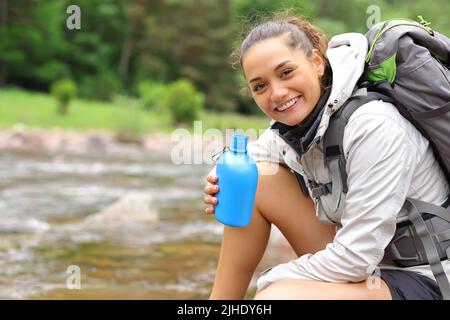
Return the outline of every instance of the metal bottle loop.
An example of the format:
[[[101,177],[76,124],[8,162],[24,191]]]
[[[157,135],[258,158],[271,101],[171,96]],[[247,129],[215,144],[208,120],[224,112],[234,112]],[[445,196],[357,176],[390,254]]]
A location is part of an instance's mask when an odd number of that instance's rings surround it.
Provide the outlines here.
[[[229,147],[227,146],[225,146],[222,150],[217,153],[213,155],[212,155],[211,159],[215,162],[217,162],[217,159],[224,153],[229,150]]]

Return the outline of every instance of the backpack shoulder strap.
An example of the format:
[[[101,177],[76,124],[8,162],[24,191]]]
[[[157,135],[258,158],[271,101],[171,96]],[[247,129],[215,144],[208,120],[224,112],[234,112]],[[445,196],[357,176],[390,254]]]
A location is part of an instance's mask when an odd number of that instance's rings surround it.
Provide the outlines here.
[[[335,212],[338,210],[343,194],[347,193],[348,188],[347,183],[346,162],[343,147],[343,141],[344,131],[350,117],[358,108],[367,103],[374,100],[380,100],[391,102],[392,100],[386,96],[380,93],[367,91],[367,88],[358,88],[341,108],[332,115],[326,132],[323,139],[323,147],[325,166],[329,169],[331,177],[331,191],[333,198],[333,207]],[[316,192],[316,196],[319,197],[327,193],[327,188],[320,188],[325,191],[321,194]]]

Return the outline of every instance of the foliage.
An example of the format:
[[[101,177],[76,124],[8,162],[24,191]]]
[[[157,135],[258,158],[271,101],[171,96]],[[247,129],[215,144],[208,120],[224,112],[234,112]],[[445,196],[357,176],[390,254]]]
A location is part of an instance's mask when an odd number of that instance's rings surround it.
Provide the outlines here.
[[[138,88],[138,93],[143,105],[144,109],[150,110],[155,108],[164,96],[168,86],[166,84],[159,82],[153,82],[146,80],[148,81],[143,81],[139,83]]]
[[[64,80],[59,80],[52,84],[51,89],[51,93],[53,97],[57,99],[58,103],[58,112],[62,115],[68,114],[67,113],[68,106],[71,100],[75,98],[77,94],[77,87],[75,82],[69,79],[62,79]]]
[[[154,104],[152,95],[157,96],[152,87],[151,93],[145,93],[138,87],[151,78],[156,91],[163,87],[153,83],[167,84],[181,78],[189,79],[204,96],[205,110],[221,112],[237,111],[245,113],[259,113],[258,109],[250,98],[240,94],[241,80],[235,75],[240,73],[231,68],[229,56],[235,46],[239,46],[239,35],[245,34],[251,24],[277,11],[290,7],[295,15],[303,15],[319,26],[330,36],[346,32],[367,32],[368,10],[370,5],[379,8],[381,20],[397,17],[416,18],[419,14],[432,23],[430,27],[450,37],[450,2],[446,0],[427,1],[423,0],[250,0],[76,0],[42,0],[24,1],[0,0],[0,86],[15,85],[31,90],[48,91],[53,83],[59,79],[71,78],[79,85],[79,97],[109,101],[117,94],[138,95],[149,109]],[[81,12],[81,30],[69,30],[66,26],[66,8],[70,5],[79,5]]]
[[[122,84],[118,78],[114,73],[106,71],[102,73],[91,76],[86,76],[81,79],[80,88],[80,96],[85,97],[92,99],[107,101],[111,101],[115,94],[122,92]]]
[[[198,118],[199,111],[203,110],[204,99],[204,95],[196,90],[193,84],[188,79],[181,79],[170,84],[164,95],[159,107],[160,109],[169,110],[173,121],[176,124],[184,123],[189,125]]]

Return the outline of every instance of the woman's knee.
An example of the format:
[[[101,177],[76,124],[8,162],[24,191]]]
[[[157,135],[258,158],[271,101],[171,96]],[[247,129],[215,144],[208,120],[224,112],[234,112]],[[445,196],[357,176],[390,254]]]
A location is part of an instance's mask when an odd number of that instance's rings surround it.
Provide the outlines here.
[[[292,288],[291,288],[289,284],[291,280],[287,279],[285,280],[281,280],[273,283],[266,288],[257,292],[253,299],[256,300],[281,300],[290,299],[293,298],[289,295],[294,292],[290,292]],[[296,288],[297,292],[301,290],[301,288]]]
[[[266,162],[258,162],[258,184],[255,199],[255,206],[269,221],[273,222],[273,218],[282,216],[282,211],[290,211],[291,215],[295,211],[307,209],[308,211],[314,210],[312,202],[309,196],[305,196],[302,192],[295,174],[286,168],[276,163]]]
[[[260,161],[256,163],[256,164],[258,168],[258,172],[259,176],[272,176],[278,173],[279,168],[288,170],[279,164],[274,162],[262,161]]]
[[[265,200],[274,200],[282,194],[282,190],[279,188],[287,188],[291,189],[293,188],[297,191],[301,191],[295,176],[291,171],[284,167],[276,163],[266,162],[257,162],[258,172],[258,184],[256,196],[256,201],[262,202]]]
[[[279,164],[262,162],[258,164],[259,174],[259,178],[255,202],[255,207],[267,221],[276,225],[281,231],[298,255],[315,252],[324,248],[326,244],[330,243],[334,237],[335,231],[334,226],[323,224],[317,219],[313,202],[311,198],[303,194],[295,174]]]

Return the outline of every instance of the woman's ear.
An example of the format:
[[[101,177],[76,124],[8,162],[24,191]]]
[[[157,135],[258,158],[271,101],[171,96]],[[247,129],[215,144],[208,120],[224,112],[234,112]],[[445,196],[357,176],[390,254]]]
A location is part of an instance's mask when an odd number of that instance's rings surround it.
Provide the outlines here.
[[[324,75],[325,69],[325,62],[322,56],[317,49],[313,49],[311,58],[313,65],[314,65],[319,76],[321,77]]]

